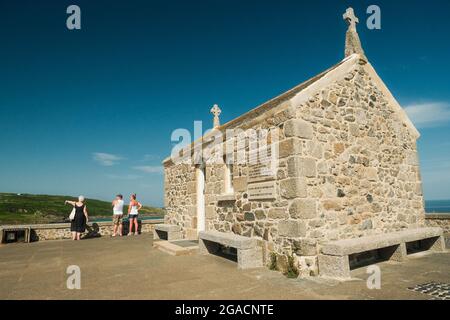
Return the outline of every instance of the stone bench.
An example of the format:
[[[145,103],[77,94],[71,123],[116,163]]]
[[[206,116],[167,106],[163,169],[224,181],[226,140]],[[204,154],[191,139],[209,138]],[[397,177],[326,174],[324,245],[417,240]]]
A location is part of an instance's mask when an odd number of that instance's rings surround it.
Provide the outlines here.
[[[11,226],[9,227],[1,227],[0,230],[0,244],[8,242],[7,235],[7,233],[16,233],[15,238],[17,241],[17,233],[22,232],[24,235],[24,241],[25,243],[29,243],[31,239],[31,228],[29,227],[15,226],[17,227]]]
[[[438,228],[419,228],[364,237],[341,240],[328,243],[324,245],[318,258],[319,268],[319,274],[322,276],[335,278],[350,279],[350,270],[349,255],[375,250],[379,250],[380,255],[384,259],[396,261],[404,261],[407,255],[406,243],[418,241],[421,241],[422,245],[428,249],[434,251],[445,251],[445,243],[442,229]]]
[[[181,227],[177,225],[162,224],[158,224],[154,226],[153,237],[154,240],[158,240],[158,239],[171,241],[172,240],[177,240],[182,239],[182,234]]]
[[[241,236],[231,233],[226,233],[215,231],[201,231],[199,234],[199,254],[213,254],[218,252],[221,246],[236,248],[237,252],[238,268],[243,269],[258,268],[263,266],[263,257],[262,248],[258,246],[256,239]]]

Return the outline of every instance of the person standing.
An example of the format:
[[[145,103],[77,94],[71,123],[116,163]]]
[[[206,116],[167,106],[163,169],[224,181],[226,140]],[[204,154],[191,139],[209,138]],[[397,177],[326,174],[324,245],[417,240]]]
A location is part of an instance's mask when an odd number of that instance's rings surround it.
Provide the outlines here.
[[[117,194],[116,199],[112,202],[113,210],[113,223],[114,227],[112,237],[115,237],[117,234],[117,230],[120,237],[121,235],[122,237],[122,228],[123,210],[124,204],[123,197],[121,194]]]
[[[81,234],[85,232],[86,228],[86,224],[88,221],[88,214],[87,207],[85,204],[85,199],[83,196],[79,196],[77,201],[70,201],[66,200],[64,204],[69,204],[73,206],[75,210],[75,214],[74,218],[71,222],[72,240],[80,240]]]
[[[136,194],[132,194],[130,198],[130,203],[128,208],[129,220],[129,231],[128,236],[132,235],[133,233],[132,234],[133,224],[135,227],[135,235],[138,235],[138,217],[139,211],[142,207],[142,204],[138,202],[136,198]]]

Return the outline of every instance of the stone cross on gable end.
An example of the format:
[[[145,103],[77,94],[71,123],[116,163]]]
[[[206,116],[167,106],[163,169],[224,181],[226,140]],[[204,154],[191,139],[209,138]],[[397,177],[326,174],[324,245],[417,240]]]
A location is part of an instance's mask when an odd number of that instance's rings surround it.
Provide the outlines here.
[[[349,57],[353,54],[359,54],[363,61],[367,61],[357,32],[356,26],[359,22],[359,19],[355,15],[353,8],[349,7],[346,11],[343,16],[343,20],[344,19],[348,25],[348,29],[346,33],[345,53],[345,57]]]
[[[359,22],[359,19],[355,16],[353,8],[348,8],[343,16],[344,20],[348,23],[350,29],[355,30],[356,30],[356,26]]]
[[[214,118],[213,127],[216,128],[220,126],[220,121],[219,117],[222,111],[221,110],[217,104],[214,104],[214,105],[210,111],[214,116]]]

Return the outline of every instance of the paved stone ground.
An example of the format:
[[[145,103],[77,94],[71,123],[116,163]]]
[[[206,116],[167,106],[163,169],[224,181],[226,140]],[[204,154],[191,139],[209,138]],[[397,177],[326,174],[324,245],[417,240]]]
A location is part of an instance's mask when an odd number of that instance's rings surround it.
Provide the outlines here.
[[[40,242],[29,244],[13,244],[0,246],[0,299],[433,299],[433,296],[407,289],[431,282],[450,284],[450,252],[430,254],[418,253],[406,263],[384,262],[379,265],[382,271],[382,290],[367,290],[366,285],[366,268],[354,269],[351,274],[357,280],[346,282],[339,282],[317,278],[307,279],[287,279],[279,273],[263,269],[244,271],[237,270],[236,263],[217,256],[171,256],[152,248],[152,238],[149,234],[135,237],[113,238],[102,238],[73,242],[69,240]],[[66,268],[70,265],[78,265],[81,269],[81,290],[67,290],[66,285]]]

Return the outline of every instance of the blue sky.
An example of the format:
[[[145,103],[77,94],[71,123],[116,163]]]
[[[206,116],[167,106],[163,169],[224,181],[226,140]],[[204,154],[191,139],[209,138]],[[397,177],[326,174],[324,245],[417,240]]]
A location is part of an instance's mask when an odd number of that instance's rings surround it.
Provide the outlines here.
[[[19,192],[78,195],[109,200],[116,193],[130,194],[135,191],[144,203],[159,206],[163,205],[163,177],[159,165],[172,149],[171,134],[175,128],[193,129],[193,122],[198,119],[209,125],[213,121],[208,111],[215,102],[222,108],[222,123],[229,120],[328,68],[342,59],[346,26],[341,15],[350,4],[361,20],[358,30],[367,56],[400,103],[407,109],[422,135],[419,146],[426,199],[450,199],[450,193],[450,61],[449,20],[450,4],[447,0],[413,1],[257,1],[217,0],[179,1],[101,1],[97,0],[47,1],[0,1],[0,133],[0,192]],[[365,28],[366,8],[371,4],[380,5],[382,15],[382,29],[372,31]],[[70,31],[66,28],[66,8],[71,4],[79,5],[82,12],[82,30]]]

